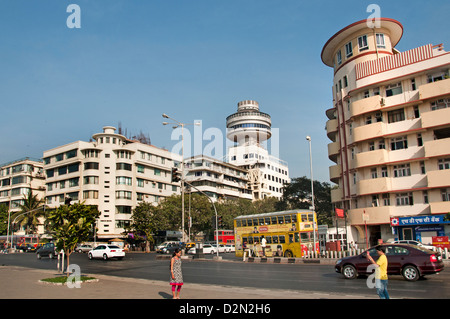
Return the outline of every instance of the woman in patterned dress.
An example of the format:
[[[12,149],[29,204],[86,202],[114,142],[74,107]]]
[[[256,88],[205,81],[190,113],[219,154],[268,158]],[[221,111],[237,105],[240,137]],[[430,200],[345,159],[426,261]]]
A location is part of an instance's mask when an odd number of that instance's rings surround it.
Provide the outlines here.
[[[173,299],[180,299],[179,295],[180,295],[181,286],[183,285],[183,278],[181,266],[181,251],[177,249],[176,249],[173,254],[171,261],[170,269],[171,271],[170,284],[172,288]]]

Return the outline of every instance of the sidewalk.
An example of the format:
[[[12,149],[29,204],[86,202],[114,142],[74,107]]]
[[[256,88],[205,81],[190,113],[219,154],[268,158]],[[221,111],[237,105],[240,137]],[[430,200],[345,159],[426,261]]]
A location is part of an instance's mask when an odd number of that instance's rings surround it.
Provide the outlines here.
[[[82,283],[80,288],[69,288],[65,286],[38,282],[39,280],[56,276],[56,271],[26,268],[14,266],[0,266],[0,299],[172,299],[171,290],[169,282],[99,275],[92,275],[99,281]],[[355,295],[351,295],[311,292],[303,292],[290,290],[264,289],[185,283],[182,289],[181,299],[310,299],[377,299],[377,295],[370,297]]]

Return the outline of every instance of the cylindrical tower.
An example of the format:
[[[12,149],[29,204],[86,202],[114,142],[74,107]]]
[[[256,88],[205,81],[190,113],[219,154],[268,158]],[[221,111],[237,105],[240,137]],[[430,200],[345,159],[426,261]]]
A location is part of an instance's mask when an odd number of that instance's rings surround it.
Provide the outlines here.
[[[238,143],[240,145],[249,144],[247,145],[256,144],[268,140],[271,136],[271,119],[270,115],[259,111],[259,106],[258,102],[251,100],[246,100],[238,103],[238,108],[237,112],[227,117],[226,121],[227,131],[227,138],[234,142]]]

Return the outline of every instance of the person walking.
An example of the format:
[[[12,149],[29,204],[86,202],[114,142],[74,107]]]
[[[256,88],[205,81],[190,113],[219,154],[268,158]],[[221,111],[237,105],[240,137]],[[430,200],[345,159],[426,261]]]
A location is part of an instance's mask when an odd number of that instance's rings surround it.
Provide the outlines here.
[[[181,288],[183,284],[183,278],[181,266],[181,252],[182,251],[177,248],[174,252],[171,260],[170,269],[171,273],[170,280],[170,284],[172,288],[173,299],[180,299],[180,294]]]
[[[378,260],[375,262],[373,258],[370,255],[367,251],[367,258],[370,262],[376,266],[376,271],[375,280],[377,293],[381,299],[390,299],[387,288],[388,282],[387,270],[388,266],[388,262],[387,258],[385,254],[385,248],[381,246],[377,246],[376,251],[379,256]]]

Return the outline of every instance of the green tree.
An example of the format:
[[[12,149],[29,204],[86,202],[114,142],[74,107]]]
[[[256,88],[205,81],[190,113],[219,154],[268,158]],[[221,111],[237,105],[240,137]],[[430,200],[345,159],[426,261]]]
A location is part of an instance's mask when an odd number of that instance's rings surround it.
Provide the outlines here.
[[[309,209],[311,205],[311,180],[304,176],[299,178],[293,178],[289,184],[284,187],[284,191],[282,199],[276,204],[277,210],[304,209]],[[313,185],[314,189],[314,199],[315,209],[317,214],[318,224],[326,224],[331,225],[332,223],[331,185],[325,182],[314,181]]]
[[[17,218],[16,222],[22,227],[26,227],[25,232],[27,234],[36,234],[39,223],[39,217],[44,215],[43,209],[38,209],[43,207],[43,200],[38,198],[38,194],[34,195],[30,189],[27,194],[23,196],[23,204],[19,205],[20,210],[11,216],[11,220],[13,221]]]
[[[9,210],[8,206],[4,204],[0,204],[0,235],[7,235],[8,222],[8,218]]]
[[[88,240],[91,232],[95,226],[95,221],[101,215],[96,206],[84,205],[82,202],[70,205],[62,205],[48,214],[47,219],[49,227],[52,232],[55,239],[55,244],[58,251],[62,249],[66,255],[67,265],[68,267],[70,263],[69,258],[78,244]]]

